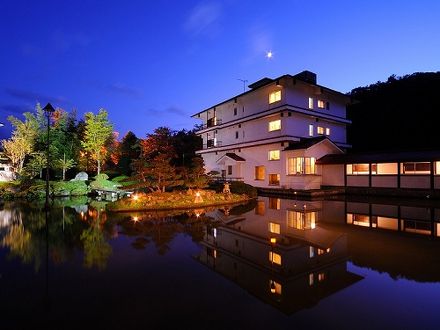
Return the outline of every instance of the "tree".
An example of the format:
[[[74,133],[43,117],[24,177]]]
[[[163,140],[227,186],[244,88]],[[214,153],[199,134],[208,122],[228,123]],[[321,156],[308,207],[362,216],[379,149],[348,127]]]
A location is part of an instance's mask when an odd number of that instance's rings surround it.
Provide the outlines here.
[[[41,152],[36,152],[31,155],[31,158],[27,164],[26,163],[25,169],[26,173],[31,177],[33,177],[38,174],[40,179],[44,178],[43,177],[43,168],[45,168],[47,164],[47,158],[45,153]]]
[[[63,158],[59,159],[56,159],[55,162],[56,167],[62,170],[62,180],[65,181],[65,177],[66,171],[72,168],[77,164],[75,162],[73,158],[66,159],[66,155],[64,152]]]
[[[134,162],[134,168],[136,173],[136,177],[140,182],[140,186],[144,186],[150,188],[150,189],[164,192],[166,188],[182,184],[180,177],[175,168],[171,163],[176,154],[172,142],[172,133],[170,129],[166,127],[160,127],[155,130],[153,134],[147,134],[147,138],[140,141],[141,149],[141,155],[139,159]]]
[[[82,145],[86,151],[90,153],[92,157],[97,163],[97,174],[100,174],[101,168],[101,162],[106,159],[107,154],[107,150],[105,146],[112,137],[113,128],[112,124],[108,121],[108,112],[104,109],[100,109],[97,115],[92,114],[94,113],[89,112],[85,114],[85,123],[84,140],[82,141]]]
[[[26,156],[33,152],[36,138],[38,134],[39,125],[37,119],[33,114],[27,112],[23,114],[26,120],[22,121],[10,115],[8,118],[14,128],[12,136],[9,140],[2,140],[2,144],[5,154],[11,161],[16,172],[21,174]]]
[[[132,166],[132,161],[138,159],[140,154],[140,147],[139,140],[133,132],[129,131],[123,138],[119,146],[119,154],[120,156],[118,164],[119,169],[123,174],[127,175],[131,175],[132,169],[131,164]]]
[[[192,158],[192,163],[187,175],[186,185],[191,188],[204,188],[208,186],[209,177],[205,174],[204,163],[203,158],[199,156],[195,156],[197,157]]]

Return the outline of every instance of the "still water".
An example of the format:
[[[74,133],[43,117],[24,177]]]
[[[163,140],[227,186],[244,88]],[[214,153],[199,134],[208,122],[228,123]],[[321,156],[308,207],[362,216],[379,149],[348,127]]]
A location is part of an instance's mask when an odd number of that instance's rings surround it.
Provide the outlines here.
[[[418,201],[362,200],[322,200],[310,201],[261,197],[245,205],[215,209],[201,209],[178,214],[140,213],[106,214],[104,203],[85,199],[55,201],[49,213],[44,212],[42,205],[27,203],[6,203],[0,211],[0,307],[2,329],[25,328],[51,324],[59,328],[82,326],[97,322],[101,328],[138,329],[167,327],[179,321],[178,328],[285,329],[440,329],[440,207],[435,204]]]

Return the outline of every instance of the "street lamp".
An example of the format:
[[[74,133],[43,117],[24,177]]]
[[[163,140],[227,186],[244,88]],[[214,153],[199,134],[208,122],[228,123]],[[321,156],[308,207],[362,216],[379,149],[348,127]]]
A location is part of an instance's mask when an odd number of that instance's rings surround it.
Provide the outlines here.
[[[50,150],[49,146],[50,146],[49,142],[50,126],[50,118],[52,114],[55,110],[51,104],[47,102],[47,104],[43,109],[44,112],[47,117],[47,144],[46,153],[47,151],[46,158],[47,156],[46,163],[46,192],[45,196],[46,198],[45,205],[46,211],[49,207],[49,174],[50,160],[49,162],[50,154]]]

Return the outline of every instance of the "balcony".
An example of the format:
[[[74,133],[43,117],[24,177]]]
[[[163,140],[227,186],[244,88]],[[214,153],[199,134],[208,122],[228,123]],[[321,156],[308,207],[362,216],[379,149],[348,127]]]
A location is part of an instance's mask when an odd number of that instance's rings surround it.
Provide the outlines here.
[[[214,147],[218,147],[222,146],[222,142],[221,141],[217,141],[214,139],[209,139],[206,144],[203,144],[203,149],[214,148]]]
[[[213,127],[217,126],[222,124],[222,120],[217,118],[218,117],[213,117],[209,119],[208,119],[206,124],[198,125],[198,130],[202,130]]]

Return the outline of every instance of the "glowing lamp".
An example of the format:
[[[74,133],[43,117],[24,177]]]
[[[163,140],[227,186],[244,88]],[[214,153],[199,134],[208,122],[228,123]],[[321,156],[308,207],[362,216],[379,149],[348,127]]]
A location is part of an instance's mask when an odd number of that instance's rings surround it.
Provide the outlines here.
[[[271,244],[275,244],[276,243],[276,239],[277,238],[274,237],[270,238],[270,242]]]
[[[138,220],[140,219],[136,216],[133,216],[133,218],[132,218],[134,222],[140,221]]]
[[[137,201],[139,198],[139,196],[137,195],[133,195],[133,200]]]

